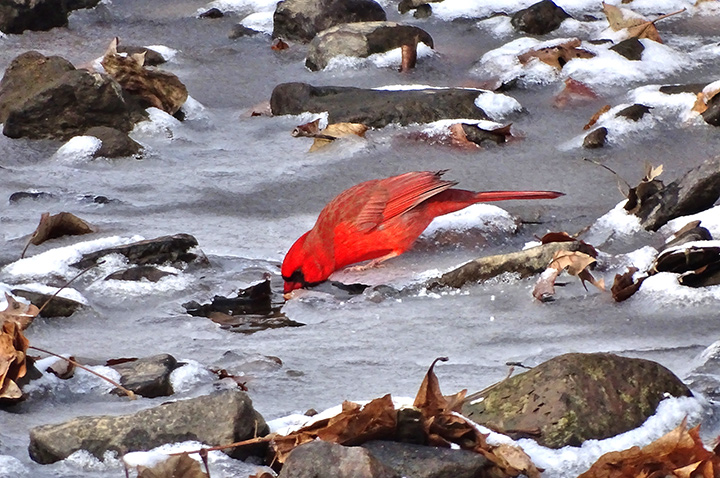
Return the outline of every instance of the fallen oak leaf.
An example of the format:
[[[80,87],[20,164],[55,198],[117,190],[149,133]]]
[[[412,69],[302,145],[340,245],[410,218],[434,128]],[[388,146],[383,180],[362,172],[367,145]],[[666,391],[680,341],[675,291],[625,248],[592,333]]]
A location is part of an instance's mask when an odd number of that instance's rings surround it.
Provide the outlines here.
[[[441,393],[438,379],[434,372],[434,367],[438,361],[448,361],[448,357],[438,357],[431,364],[420,386],[413,403],[414,407],[420,409],[424,417],[427,418],[437,415],[442,412],[454,411],[459,412],[467,390],[463,390],[454,395],[446,397]]]
[[[273,42],[271,46],[271,50],[276,51],[280,51],[284,50],[289,49],[289,44],[284,41],[280,38],[276,38]]]
[[[138,472],[137,478],[209,478],[209,474],[203,471],[199,462],[189,456],[187,452],[179,455],[168,455],[167,459],[150,467],[140,465],[136,467]]]
[[[315,140],[309,151],[309,152],[313,152],[326,146],[336,139],[347,136],[355,136],[364,137],[365,133],[368,129],[368,127],[362,124],[356,123],[336,123],[334,124],[330,124],[324,129],[317,134],[313,136]]]
[[[533,290],[533,296],[538,300],[542,302],[547,302],[553,299],[555,291],[554,286],[555,280],[564,269],[571,275],[578,276],[586,290],[585,281],[589,282],[601,290],[605,290],[604,282],[602,279],[596,280],[589,271],[589,267],[597,262],[595,258],[588,254],[578,251],[559,250],[555,252],[554,256],[547,268],[540,276]]]
[[[585,130],[589,130],[592,126],[596,124],[600,117],[601,116],[612,108],[609,104],[605,105],[596,112],[590,119],[587,124],[583,126],[584,131]]]
[[[24,377],[27,372],[27,357],[26,353],[29,346],[29,342],[22,333],[20,326],[15,321],[4,321],[0,328],[0,399],[16,401],[22,399],[22,392],[17,382],[20,378]]]
[[[581,40],[577,38],[573,38],[567,42],[552,46],[535,49],[523,53],[518,56],[519,61],[524,65],[535,58],[560,70],[566,63],[575,58],[582,58],[587,59],[595,57],[595,54],[586,50],[579,48],[581,44]]]
[[[570,78],[565,80],[563,90],[554,97],[553,104],[556,108],[563,108],[572,104],[574,105],[586,103],[598,99],[598,95],[588,86],[581,82]]]
[[[30,244],[39,245],[48,240],[61,237],[68,235],[84,235],[95,231],[88,223],[69,212],[61,212],[52,216],[47,212],[41,214],[41,219],[36,229],[32,234],[21,254],[22,259],[26,251]]]
[[[17,300],[9,294],[5,292],[5,296],[7,303],[5,310],[0,311],[0,324],[7,322],[15,322],[20,328],[20,330],[25,330],[32,323],[33,319],[39,315],[40,309],[34,305],[30,304],[26,304]]]
[[[611,290],[612,297],[616,302],[620,302],[626,300],[634,294],[638,290],[646,277],[634,278],[635,274],[639,269],[635,267],[629,267],[627,272],[623,274],[616,274],[614,280]]]

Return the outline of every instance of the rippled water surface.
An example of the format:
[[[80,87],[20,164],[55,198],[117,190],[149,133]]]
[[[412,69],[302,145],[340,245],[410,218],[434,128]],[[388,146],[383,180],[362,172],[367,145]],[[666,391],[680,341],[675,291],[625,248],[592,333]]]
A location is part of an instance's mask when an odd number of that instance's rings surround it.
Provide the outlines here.
[[[700,352],[719,338],[718,301],[710,295],[641,294],[625,303],[615,304],[608,294],[585,290],[571,277],[554,303],[540,304],[531,297],[534,280],[501,279],[443,294],[410,292],[392,296],[314,294],[285,304],[283,313],[306,326],[268,330],[246,335],[225,330],[208,320],[187,315],[182,304],[190,300],[206,301],[214,295],[229,295],[271,273],[276,291],[281,285],[278,266],[291,243],[311,226],[324,204],[341,191],[361,181],[417,170],[450,169],[446,176],[468,189],[548,189],[567,193],[555,201],[505,203],[500,205],[523,221],[516,235],[488,234],[490,240],[456,246],[428,241],[378,270],[339,277],[350,282],[389,283],[399,288],[412,278],[447,269],[480,255],[513,251],[549,230],[581,231],[623,199],[613,174],[582,158],[591,158],[608,166],[632,183],[639,181],[646,160],[665,166],[664,179],[669,182],[719,151],[720,135],[712,126],[679,127],[659,122],[599,151],[559,147],[583,133],[582,127],[601,105],[627,103],[626,92],[640,84],[613,85],[603,88],[599,99],[570,108],[556,109],[552,102],[562,83],[509,91],[527,111],[509,119],[519,140],[502,146],[470,151],[419,141],[407,129],[393,126],[368,132],[366,141],[347,141],[310,155],[310,140],[289,135],[299,117],[249,117],[254,106],[269,99],[273,86],[286,81],[367,87],[412,83],[440,86],[477,86],[481,80],[470,73],[482,55],[513,38],[496,38],[467,19],[450,22],[401,18],[427,30],[435,39],[437,52],[408,74],[368,65],[315,73],[304,69],[305,46],[294,44],[284,52],[271,51],[269,35],[229,40],[227,34],[241,16],[231,15],[215,20],[194,18],[204,2],[119,0],[71,15],[69,27],[0,38],[0,69],[27,49],[64,57],[81,67],[102,55],[113,36],[130,45],[166,45],[178,53],[164,68],[180,76],[192,97],[205,107],[184,122],[132,133],[147,149],[143,159],[77,160],[56,154],[60,142],[0,139],[0,267],[16,260],[43,212],[70,211],[98,227],[91,239],[108,236],[150,238],[183,232],[194,235],[212,265],[157,284],[114,284],[102,281],[102,271],[91,272],[74,285],[93,307],[65,319],[38,319],[26,333],[32,344],[61,353],[100,360],[163,353],[207,367],[221,367],[244,375],[256,408],[268,419],[313,408],[320,410],[348,399],[368,399],[386,394],[413,396],[433,358],[447,355],[451,360],[436,368],[444,392],[481,389],[506,376],[508,360],[534,364],[566,352],[606,351],[657,360],[682,377],[691,371]],[[35,395],[0,417],[0,453],[20,460],[20,477],[120,476],[121,471],[65,463],[43,466],[33,464],[26,453],[29,428],[82,415],[129,413],[164,399],[131,401],[107,395],[88,384],[72,382]],[[717,17],[690,20],[668,19],[661,30],[669,45],[717,44]],[[663,82],[709,83],[719,77],[720,63],[709,61],[681,71]],[[606,245],[615,254],[662,243],[660,236],[644,234]],[[9,203],[11,193],[34,190],[51,193],[53,198]],[[213,387],[207,380],[185,386],[179,397],[206,394]],[[62,238],[31,249],[29,255],[78,242],[78,238]],[[615,271],[609,266],[599,272],[610,282]],[[392,5],[386,6],[390,19],[400,20]],[[101,205],[92,199],[98,195],[111,200]],[[3,273],[1,282],[19,280]]]

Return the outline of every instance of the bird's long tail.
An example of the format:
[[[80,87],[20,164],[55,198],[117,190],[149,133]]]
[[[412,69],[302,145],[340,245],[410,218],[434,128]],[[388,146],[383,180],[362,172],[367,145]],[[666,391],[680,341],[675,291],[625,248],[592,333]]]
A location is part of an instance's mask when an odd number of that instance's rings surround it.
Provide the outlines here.
[[[434,196],[426,201],[426,205],[431,213],[432,217],[448,214],[462,209],[476,203],[483,202],[510,200],[524,200],[547,199],[553,199],[564,195],[563,193],[552,191],[491,191],[477,192],[459,189],[448,189]]]
[[[544,199],[553,199],[564,195],[563,193],[552,191],[488,191],[484,192],[479,192],[475,194],[473,202],[484,202],[508,200],[521,200]]]

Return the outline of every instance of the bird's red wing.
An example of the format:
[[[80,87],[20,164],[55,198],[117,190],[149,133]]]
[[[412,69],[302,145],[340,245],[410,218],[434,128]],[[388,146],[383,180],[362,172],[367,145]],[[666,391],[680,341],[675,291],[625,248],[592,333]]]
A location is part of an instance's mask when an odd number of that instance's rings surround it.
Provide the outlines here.
[[[433,172],[412,172],[379,181],[373,193],[358,215],[356,225],[360,231],[366,231],[374,228],[386,221],[404,213],[431,197],[454,186],[458,182],[441,180],[441,176],[445,171]]]

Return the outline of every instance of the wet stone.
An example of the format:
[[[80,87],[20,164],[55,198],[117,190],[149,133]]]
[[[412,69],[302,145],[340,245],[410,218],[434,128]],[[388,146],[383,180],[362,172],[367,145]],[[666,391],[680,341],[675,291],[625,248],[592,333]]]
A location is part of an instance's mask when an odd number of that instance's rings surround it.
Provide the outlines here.
[[[84,135],[96,137],[101,140],[102,144],[100,148],[94,153],[94,157],[101,157],[112,158],[133,156],[139,154],[142,149],[141,145],[129,137],[127,133],[114,128],[103,126],[96,126],[88,129]]]
[[[382,21],[387,20],[386,14],[381,5],[373,0],[286,0],[278,3],[273,18],[274,27],[272,37],[307,43],[313,39],[318,33],[333,26],[346,23]]]
[[[583,141],[583,148],[594,149],[603,147],[605,144],[608,132],[607,128],[603,127],[600,127],[586,135]]]
[[[63,423],[39,426],[30,430],[29,455],[35,461],[42,464],[54,463],[67,457],[78,450],[86,450],[101,460],[105,452],[112,451],[120,455],[133,451],[148,450],[166,443],[196,440],[211,446],[227,444],[257,436],[265,436],[269,431],[263,417],[252,407],[252,402],[246,393],[238,390],[225,390],[205,396],[167,403],[153,408],[142,410],[132,415],[79,417]],[[228,452],[232,456],[243,458],[247,454],[242,450]]]
[[[363,447],[347,447],[333,443],[317,440],[302,445],[294,449],[288,457],[280,473],[278,478],[400,478],[401,475],[382,463]]]
[[[516,30],[527,33],[537,35],[543,35],[551,32],[558,28],[563,21],[570,17],[562,8],[558,6],[551,0],[544,0],[525,9],[516,12],[511,19],[511,24]]]
[[[125,45],[121,44],[117,46],[117,51],[121,53],[125,53],[129,55],[140,54],[144,54],[144,66],[156,66],[167,62],[164,56],[158,52],[152,49],[144,47],[131,45]]]
[[[608,438],[638,427],[650,416],[655,413],[658,403],[667,396],[689,396],[690,392],[680,379],[660,364],[648,360],[622,357],[605,353],[580,354],[572,353],[556,357],[525,372],[502,381],[490,390],[466,401],[462,410],[463,415],[481,424],[516,438],[527,437],[535,439],[539,444],[552,448],[560,448],[567,445],[578,446],[587,440]]]
[[[213,7],[203,12],[198,15],[199,18],[207,18],[212,19],[221,18],[225,15],[222,11],[217,8]]]
[[[21,201],[30,200],[42,200],[55,199],[55,196],[51,193],[45,192],[41,192],[20,191],[14,193],[10,195],[9,200],[10,203],[16,203]]]
[[[86,307],[85,304],[66,298],[57,296],[53,297],[51,294],[47,294],[19,289],[13,289],[12,293],[17,296],[22,297],[28,300],[39,309],[48,301],[47,305],[40,312],[40,317],[69,317],[81,308]],[[52,298],[53,300],[47,301]]]
[[[652,108],[645,105],[639,104],[634,104],[626,108],[625,108],[617,113],[616,116],[620,117],[624,117],[632,121],[639,121],[645,114],[649,113]]]
[[[417,478],[474,478],[489,475],[490,462],[482,455],[471,451],[432,447],[416,444],[385,441],[370,441],[361,446],[366,449],[377,459],[403,476]]]
[[[241,24],[235,24],[232,29],[228,36],[229,39],[235,39],[243,37],[256,35],[261,33],[261,32],[245,26]]]
[[[138,266],[114,272],[106,277],[105,280],[113,280],[136,281],[146,280],[152,282],[157,282],[164,277],[173,275],[177,275],[170,272],[163,271],[153,266]]]
[[[714,95],[710,100],[707,105],[707,109],[701,114],[704,120],[709,124],[715,126],[720,126],[720,95]]]
[[[642,53],[646,47],[635,37],[631,37],[609,48],[631,61],[640,61],[642,58]]]
[[[166,354],[161,354],[143,358],[110,366],[121,374],[120,384],[125,388],[130,390],[137,394],[147,398],[153,398],[161,396],[168,396],[173,394],[173,389],[170,380],[170,375],[178,366],[177,360],[172,355]],[[124,394],[116,389],[112,393]]]
[[[198,246],[197,240],[189,234],[178,234],[171,236],[164,236],[153,239],[141,241],[130,244],[104,249],[83,255],[81,260],[71,266],[82,269],[93,266],[104,256],[111,254],[120,254],[126,257],[130,263],[140,265],[185,262],[183,263],[202,262],[207,260],[190,250]]]
[[[413,12],[413,17],[417,19],[422,19],[429,18],[432,14],[432,8],[430,4],[425,3],[421,5],[416,8],[414,14]]]

